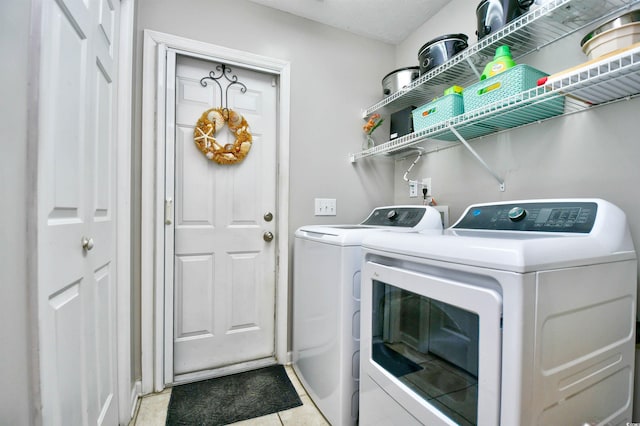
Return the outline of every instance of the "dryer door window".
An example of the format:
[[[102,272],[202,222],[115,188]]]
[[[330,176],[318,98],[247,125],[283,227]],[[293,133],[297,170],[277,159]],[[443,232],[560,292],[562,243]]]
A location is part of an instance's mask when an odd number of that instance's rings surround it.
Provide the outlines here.
[[[479,322],[478,315],[443,302],[376,281],[373,288],[373,299],[372,360],[450,418],[464,424],[477,424],[478,388],[478,328]]]
[[[447,418],[460,425],[493,424],[498,423],[499,409],[500,355],[501,334],[500,330],[501,298],[495,291],[455,281],[367,262],[363,279],[364,303],[370,306],[363,310],[363,327],[369,328],[363,337],[364,354],[363,374],[367,374],[417,419]]]

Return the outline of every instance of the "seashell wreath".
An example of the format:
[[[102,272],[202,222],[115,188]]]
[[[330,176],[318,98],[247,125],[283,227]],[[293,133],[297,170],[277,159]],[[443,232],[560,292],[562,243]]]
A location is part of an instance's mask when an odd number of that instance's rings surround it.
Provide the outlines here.
[[[234,164],[243,160],[250,150],[252,143],[252,137],[249,131],[249,126],[245,118],[240,114],[230,109],[224,108],[212,108],[204,112],[199,119],[194,130],[194,141],[198,148],[207,158],[220,164]],[[218,130],[225,126],[226,123],[229,129],[235,136],[235,143],[222,145],[217,142],[214,136]]]

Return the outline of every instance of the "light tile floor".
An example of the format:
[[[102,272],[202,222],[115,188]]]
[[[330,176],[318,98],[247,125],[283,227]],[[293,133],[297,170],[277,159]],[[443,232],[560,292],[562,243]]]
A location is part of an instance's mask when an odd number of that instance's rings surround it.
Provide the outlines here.
[[[304,389],[291,366],[285,366],[286,371],[303,404],[302,406],[265,416],[234,423],[232,425],[244,426],[329,426],[329,423],[325,420]],[[165,426],[168,405],[171,393],[171,388],[167,388],[164,392],[144,396],[141,400],[135,416],[128,426]]]

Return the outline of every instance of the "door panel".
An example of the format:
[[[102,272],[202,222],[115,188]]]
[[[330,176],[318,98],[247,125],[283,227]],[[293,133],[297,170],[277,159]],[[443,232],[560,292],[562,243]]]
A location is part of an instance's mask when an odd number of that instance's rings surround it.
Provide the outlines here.
[[[176,227],[187,229],[192,229],[196,227],[201,230],[208,229],[212,231],[215,220],[214,202],[217,188],[215,180],[209,170],[209,164],[201,160],[202,155],[197,149],[193,149],[193,129],[188,127],[177,127],[176,132],[176,168],[175,166],[176,176],[181,176],[181,179],[175,181],[175,217]],[[204,197],[200,194],[207,194],[210,196]]]
[[[94,218],[101,217],[106,217],[109,213],[112,192],[110,187],[113,181],[112,170],[109,163],[113,160],[110,155],[111,143],[113,139],[113,125],[112,114],[113,108],[111,84],[109,80],[109,76],[99,63],[96,72],[96,100],[95,133],[93,141],[95,141],[95,153],[92,168],[95,172],[95,186],[92,191],[94,195]]]
[[[38,141],[38,292],[42,407],[43,423],[56,425],[117,424],[115,313],[115,225],[113,212],[115,195],[115,159],[114,122],[116,87],[116,68],[119,1],[45,0],[43,4]],[[83,248],[83,237],[93,241]]]
[[[231,270],[231,279],[234,284],[231,290],[230,306],[231,316],[230,325],[229,329],[237,332],[244,329],[256,328],[260,326],[259,307],[259,302],[255,296],[255,284],[260,278],[256,276],[256,272],[259,268],[259,252],[251,253],[229,253]]]
[[[83,32],[79,30],[80,25],[75,19],[62,11],[57,4],[49,4],[49,22],[51,29],[50,39],[43,51],[43,62],[55,65],[47,71],[50,79],[62,83],[42,88],[42,107],[47,109],[47,114],[40,115],[47,133],[41,134],[45,158],[42,168],[46,170],[51,179],[44,182],[41,200],[45,203],[47,215],[54,223],[60,220],[67,222],[71,220],[79,222],[82,199],[83,164],[80,160],[83,152],[81,141],[86,118],[83,106],[86,82],[84,76],[88,44]],[[75,84],[75,90],[67,92],[71,84]],[[86,22],[81,20],[82,26],[88,26]],[[74,116],[73,120],[63,119]]]
[[[212,312],[210,308],[213,302],[213,256],[209,255],[201,256],[177,256],[175,266],[175,281],[176,293],[174,303],[177,328],[175,337],[176,341],[188,340],[201,335],[212,336],[211,331],[214,327]]]
[[[276,109],[276,89],[271,75],[232,67],[232,73],[249,89],[243,94],[238,86],[231,86],[228,92],[228,106],[247,118],[253,138],[252,150],[240,164],[221,165],[206,159],[192,142],[195,122],[206,109],[220,106],[220,88],[210,80],[205,88],[199,82],[220,64],[197,59],[178,56],[176,70],[176,86],[174,176],[168,176],[167,185],[174,190],[175,208],[174,226],[166,231],[173,232],[174,247],[168,247],[169,258],[174,258],[174,343],[173,347],[174,375],[186,374],[274,356],[275,322],[275,242],[265,242],[262,235],[267,231],[275,233],[275,222],[266,222],[263,217],[266,212],[275,213]],[[215,137],[220,144],[233,143],[233,136],[226,126],[217,131]]]
[[[82,305],[80,292],[81,282],[75,282],[50,297],[47,318],[50,323],[50,329],[55,334],[50,337],[51,344],[47,345],[47,370],[42,372],[56,385],[49,388],[43,387],[49,393],[43,396],[43,417],[46,423],[63,424],[62,420],[74,425],[83,424],[82,410],[77,409],[83,405],[82,382],[81,370],[77,368],[82,364],[82,353],[78,347],[78,340],[82,333]],[[69,348],[77,348],[73,351],[69,351]]]
[[[108,410],[111,404],[111,399],[115,397],[115,391],[113,379],[116,373],[115,368],[115,326],[116,320],[113,314],[115,311],[115,295],[113,290],[115,287],[111,265],[109,264],[99,269],[95,274],[96,286],[96,301],[95,299],[96,313],[95,317],[96,323],[95,330],[100,331],[96,336],[97,357],[96,364],[101,367],[95,372],[97,376],[97,401],[101,411]]]

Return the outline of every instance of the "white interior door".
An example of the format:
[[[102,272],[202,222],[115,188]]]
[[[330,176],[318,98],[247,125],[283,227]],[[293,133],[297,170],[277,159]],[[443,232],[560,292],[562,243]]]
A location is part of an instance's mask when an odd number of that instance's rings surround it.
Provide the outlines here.
[[[42,16],[41,61],[38,136],[38,248],[37,259],[42,413],[44,425],[117,424],[116,324],[115,235],[115,124],[117,40],[120,4],[118,0],[43,0]]]
[[[194,125],[206,109],[221,106],[220,88],[210,80],[204,88],[199,81],[212,71],[219,77],[218,63],[178,55],[176,62],[175,93],[175,142],[168,137],[166,198],[175,200],[174,216],[166,226],[167,262],[173,262],[173,365],[173,376],[204,371],[266,358],[273,358],[275,350],[275,241],[265,241],[264,233],[276,234],[276,143],[277,93],[276,80],[273,75],[232,66],[232,73],[248,88],[243,94],[239,85],[232,85],[228,92],[228,107],[242,114],[248,120],[253,138],[252,148],[241,164],[221,165],[207,159],[197,148],[193,140]],[[233,143],[234,138],[226,126],[215,133],[220,144]],[[223,92],[229,82],[221,78]]]

